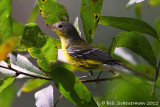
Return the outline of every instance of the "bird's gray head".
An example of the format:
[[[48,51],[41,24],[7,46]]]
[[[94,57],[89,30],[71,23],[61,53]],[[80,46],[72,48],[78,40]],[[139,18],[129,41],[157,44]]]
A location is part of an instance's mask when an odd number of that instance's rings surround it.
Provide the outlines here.
[[[48,25],[48,27],[53,29],[58,35],[59,37],[63,37],[61,36],[66,37],[77,36],[78,34],[77,30],[75,28],[71,23],[63,21],[59,21],[61,22],[58,22],[52,25]]]

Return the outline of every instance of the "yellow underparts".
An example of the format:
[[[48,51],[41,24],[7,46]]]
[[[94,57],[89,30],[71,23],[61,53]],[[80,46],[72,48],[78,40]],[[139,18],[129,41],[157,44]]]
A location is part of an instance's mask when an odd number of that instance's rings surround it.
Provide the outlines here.
[[[59,35],[59,36],[61,40],[62,50],[65,57],[69,64],[73,65],[76,69],[82,71],[86,72],[93,71],[97,71],[103,69],[102,67],[103,63],[95,60],[91,60],[78,58],[73,57],[69,55],[68,55],[67,51],[68,43],[67,44],[66,39],[64,35]]]

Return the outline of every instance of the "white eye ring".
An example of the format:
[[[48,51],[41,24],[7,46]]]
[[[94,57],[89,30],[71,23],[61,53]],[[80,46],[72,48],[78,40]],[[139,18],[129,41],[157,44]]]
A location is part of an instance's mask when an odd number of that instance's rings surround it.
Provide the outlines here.
[[[60,29],[62,29],[63,25],[61,24],[57,27]]]

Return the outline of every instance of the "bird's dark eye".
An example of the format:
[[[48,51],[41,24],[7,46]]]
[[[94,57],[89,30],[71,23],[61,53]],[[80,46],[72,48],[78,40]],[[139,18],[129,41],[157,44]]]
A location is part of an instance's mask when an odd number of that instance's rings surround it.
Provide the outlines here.
[[[60,28],[61,28],[64,26],[62,25],[57,26]]]

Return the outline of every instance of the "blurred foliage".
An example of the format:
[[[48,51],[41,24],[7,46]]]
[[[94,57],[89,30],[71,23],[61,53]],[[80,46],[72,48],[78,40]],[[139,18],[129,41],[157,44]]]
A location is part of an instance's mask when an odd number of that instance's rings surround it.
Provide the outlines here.
[[[48,82],[47,80],[37,79],[31,79],[27,81],[22,88],[22,91],[25,92],[30,92],[42,86]]]
[[[39,7],[37,3],[32,10],[32,11],[28,20],[28,23],[34,23],[36,20],[39,14]]]
[[[16,90],[14,84],[13,84],[9,86],[4,90],[2,90],[4,91],[0,93],[0,103],[1,107],[11,107],[13,103],[16,96]]]
[[[99,102],[100,107],[112,106],[116,107],[117,106],[121,106],[126,107],[131,106],[135,107],[136,106],[145,106],[149,105],[149,102],[154,102],[154,105],[153,103],[152,107],[157,106],[159,100],[157,98],[159,97],[155,96],[152,96],[151,98],[150,91],[152,88],[152,84],[149,83],[141,80],[142,79],[140,79],[136,77],[131,76],[127,77],[130,78],[128,82],[128,79],[124,78],[120,80],[111,82],[106,84],[107,86],[106,93],[103,97],[97,98],[96,97],[97,102]],[[155,94],[158,95],[158,93]],[[110,87],[109,89],[107,88]]]
[[[139,3],[135,5],[134,9],[136,16],[137,19],[141,20],[142,18],[142,8],[143,4],[141,3]]]
[[[38,3],[34,5],[29,17],[26,25],[21,24],[20,22],[16,20],[11,17],[12,7],[12,0],[1,0],[0,5],[0,61],[0,73],[4,74],[4,79],[0,80],[0,106],[5,107],[10,107],[12,103],[15,96],[15,90],[12,84],[15,78],[29,78],[29,79],[22,88],[22,92],[30,92],[42,86],[52,79],[54,83],[63,96],[67,99],[72,103],[80,107],[97,107],[98,105],[103,106],[111,106],[112,104],[115,106],[124,102],[144,102],[146,107],[147,104],[151,104],[152,106],[156,106],[157,102],[160,102],[160,97],[158,97],[158,94],[160,86],[160,79],[158,78],[156,85],[156,90],[153,95],[150,95],[154,83],[143,78],[125,74],[121,74],[122,76],[116,80],[106,83],[105,95],[97,97],[91,95],[90,91],[87,88],[78,77],[71,73],[77,70],[74,67],[68,64],[61,62],[57,62],[58,51],[56,50],[61,48],[61,43],[59,39],[53,38],[42,32],[38,25],[35,22],[39,14],[43,17],[46,24],[53,24],[59,21],[69,21],[69,17],[68,13],[66,9],[62,4],[55,0],[38,0]],[[88,43],[92,43],[94,35],[96,31],[98,24],[111,26],[129,32],[123,32],[114,37],[110,46],[108,50],[104,45],[94,45],[94,46],[103,50],[110,53],[113,57],[119,59],[130,68],[134,70],[142,73],[148,76],[154,77],[156,72],[158,57],[160,49],[160,18],[155,19],[154,28],[146,22],[144,21],[142,16],[143,10],[143,0],[130,0],[126,6],[128,8],[135,4],[134,10],[136,18],[125,17],[105,16],[101,16],[101,11],[103,7],[103,0],[81,0],[80,9],[80,14],[83,26],[83,30]],[[136,65],[132,65],[130,62],[119,56],[114,53],[115,49],[119,47],[123,47],[127,48],[131,50],[142,57],[145,61]],[[11,51],[22,51],[26,52],[28,51],[33,58],[37,59],[38,68],[33,65],[31,61],[29,61],[26,57]],[[156,6],[160,4],[160,0],[149,0],[148,3],[151,6]],[[43,78],[43,79],[32,78],[27,75],[19,75],[15,73],[16,70],[22,73],[32,75]],[[147,41],[146,36],[141,34],[149,34],[153,39],[152,45]],[[78,18],[77,17],[74,24],[79,33],[80,34]],[[46,99],[51,97],[47,94]],[[12,54],[6,55],[10,52],[14,53]],[[41,95],[45,94],[42,90]],[[149,102],[155,102],[153,103],[147,103]],[[127,104],[122,106],[128,106]],[[14,38],[11,36],[16,36]],[[7,55],[7,59],[5,59]]]
[[[155,6],[160,5],[160,0],[149,0],[148,4],[151,6]]]
[[[7,87],[12,84],[12,83],[16,77],[14,75],[13,77],[9,77],[8,79],[8,77],[3,79],[4,80],[0,80],[0,93],[2,91]]]
[[[1,9],[0,10],[0,44],[7,40],[8,38],[12,36],[12,20],[11,16],[12,8],[12,0],[1,0],[0,5]]]
[[[10,38],[1,44],[0,45],[0,61],[3,60],[5,60],[6,56],[8,53],[13,51],[16,46],[17,40],[17,38],[13,37]]]

